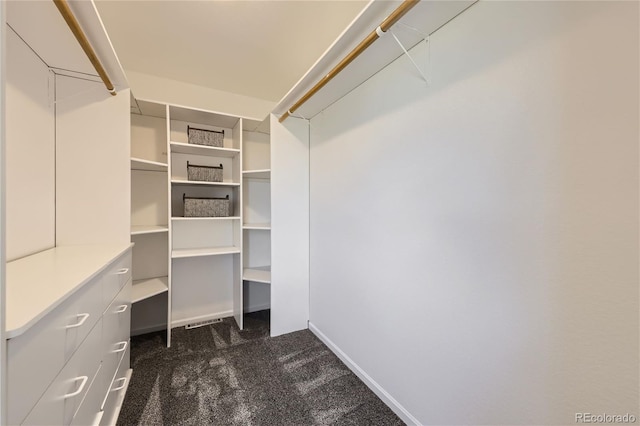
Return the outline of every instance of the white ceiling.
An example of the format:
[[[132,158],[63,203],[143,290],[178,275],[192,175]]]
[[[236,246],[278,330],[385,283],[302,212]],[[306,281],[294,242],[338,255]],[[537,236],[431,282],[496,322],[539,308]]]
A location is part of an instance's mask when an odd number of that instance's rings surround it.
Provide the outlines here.
[[[187,0],[96,0],[96,4],[115,49],[125,70],[130,70],[271,101],[279,101],[305,73],[366,5],[369,1],[353,0],[290,0],[286,1],[266,0],[204,0],[197,1]]]

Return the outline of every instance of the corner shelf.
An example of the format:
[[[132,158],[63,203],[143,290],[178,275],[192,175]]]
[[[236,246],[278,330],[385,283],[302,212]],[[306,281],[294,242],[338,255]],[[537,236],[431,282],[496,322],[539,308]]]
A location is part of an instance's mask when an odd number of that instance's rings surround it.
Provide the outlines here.
[[[160,277],[133,281],[132,289],[131,293],[132,303],[138,302],[168,291],[168,277]]]
[[[217,182],[195,181],[183,180],[175,179],[171,179],[171,183],[178,186],[195,185],[214,186],[218,186],[235,187],[240,186],[240,183],[226,182]]]
[[[162,163],[143,159],[139,158],[131,157],[131,170],[151,171],[167,172],[169,166],[165,163]]]
[[[224,148],[212,147],[204,145],[200,145],[177,142],[170,142],[170,148],[172,153],[178,153],[194,155],[199,155],[217,157],[233,158],[240,154],[240,149]]]
[[[243,229],[252,230],[270,230],[271,228],[271,224],[269,223],[255,223],[251,224],[243,224]]]
[[[271,282],[271,275],[270,266],[265,266],[263,267],[244,268],[243,273],[243,280],[261,283],[270,284]]]
[[[132,225],[131,228],[131,235],[138,235],[158,233],[168,232],[168,225]]]
[[[173,259],[180,258],[201,257],[204,256],[210,256],[232,254],[240,253],[240,248],[233,246],[228,246],[224,247],[213,247],[209,248],[187,249],[176,249],[172,250],[171,256]]]
[[[270,179],[270,169],[263,169],[261,170],[246,170],[242,172],[243,178],[262,179]]]

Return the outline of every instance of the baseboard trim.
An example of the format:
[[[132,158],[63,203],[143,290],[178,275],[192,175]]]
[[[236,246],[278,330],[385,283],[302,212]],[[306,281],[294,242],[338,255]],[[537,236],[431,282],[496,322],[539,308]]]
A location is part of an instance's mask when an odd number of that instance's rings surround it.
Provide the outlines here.
[[[345,363],[350,370],[355,374],[397,415],[406,423],[410,425],[421,425],[421,423],[413,416],[381,386],[375,381],[347,355],[332,341],[313,324],[309,321],[309,329]]]
[[[233,310],[228,310],[230,311],[226,311],[209,314],[194,317],[172,321],[171,327],[174,328],[181,327],[191,323],[199,322],[229,317],[233,316]]]

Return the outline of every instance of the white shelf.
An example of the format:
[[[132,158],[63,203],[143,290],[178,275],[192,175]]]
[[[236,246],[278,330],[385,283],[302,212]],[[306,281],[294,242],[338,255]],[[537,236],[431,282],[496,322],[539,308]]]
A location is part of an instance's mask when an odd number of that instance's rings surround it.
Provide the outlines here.
[[[196,257],[207,256],[220,255],[240,253],[240,248],[233,246],[229,246],[225,247],[214,247],[210,248],[188,249],[176,249],[172,251],[172,258],[183,258]]]
[[[254,230],[270,230],[271,228],[271,224],[269,223],[255,223],[251,224],[243,224],[243,229]]]
[[[270,169],[265,169],[261,170],[247,170],[242,172],[243,176],[243,178],[264,179],[270,179]]]
[[[271,280],[270,266],[266,266],[262,267],[245,268],[243,271],[243,280],[248,281],[270,284]]]
[[[168,226],[164,225],[135,225],[131,227],[131,235],[137,235],[148,234],[168,232]]]
[[[218,157],[232,158],[240,154],[240,149],[223,148],[211,147],[207,146],[176,142],[170,142],[171,153],[178,153],[194,155],[198,155]]]
[[[171,183],[175,185],[183,185],[181,186],[189,185],[193,185],[216,186],[222,186],[231,187],[240,186],[240,183],[226,182],[217,182],[195,181],[183,180],[171,179]]]
[[[133,157],[131,159],[131,170],[154,171],[162,171],[166,172],[168,169],[168,165],[165,163],[156,162]]]
[[[227,217],[172,217],[171,220],[174,221],[198,221],[219,220],[238,220],[241,218],[238,216],[229,216]]]
[[[163,277],[153,278],[133,281],[133,284],[131,293],[132,303],[135,303],[140,301],[168,291],[168,277]]]

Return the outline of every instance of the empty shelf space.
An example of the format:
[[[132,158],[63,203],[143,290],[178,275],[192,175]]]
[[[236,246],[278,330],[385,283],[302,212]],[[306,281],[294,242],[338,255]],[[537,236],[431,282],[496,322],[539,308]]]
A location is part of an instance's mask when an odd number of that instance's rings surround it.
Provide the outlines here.
[[[168,232],[168,225],[132,225],[131,228],[131,235],[135,235],[150,234],[157,233]]]
[[[132,303],[138,302],[168,291],[168,277],[160,277],[133,281],[131,295],[132,299]]]
[[[209,256],[231,254],[240,253],[240,248],[233,246],[228,246],[226,247],[214,247],[208,248],[186,249],[174,249],[171,256],[175,259],[178,258],[185,258],[194,257]]]
[[[242,172],[243,176],[243,178],[264,179],[270,179],[270,169],[265,169],[261,170],[246,170]]]
[[[237,220],[241,218],[238,216],[227,216],[225,217],[172,217],[171,221],[199,221],[220,220]]]
[[[240,186],[240,183],[226,182],[215,182],[197,181],[181,180],[175,179],[171,179],[171,183],[175,185],[195,185],[218,186],[228,186],[226,187]]]
[[[212,147],[208,146],[176,142],[170,142],[171,153],[178,153],[196,155],[200,155],[218,157],[223,157],[232,158],[240,154],[240,149],[222,148]]]
[[[243,280],[262,283],[271,284],[271,279],[270,266],[266,266],[262,267],[245,268],[243,271]]]
[[[154,171],[162,171],[166,172],[168,170],[168,166],[166,163],[162,163],[144,159],[132,157],[131,160],[131,170]]]
[[[259,230],[270,230],[271,228],[271,224],[269,223],[246,223],[248,224],[243,224],[243,229],[245,229],[252,230],[250,229]]]

